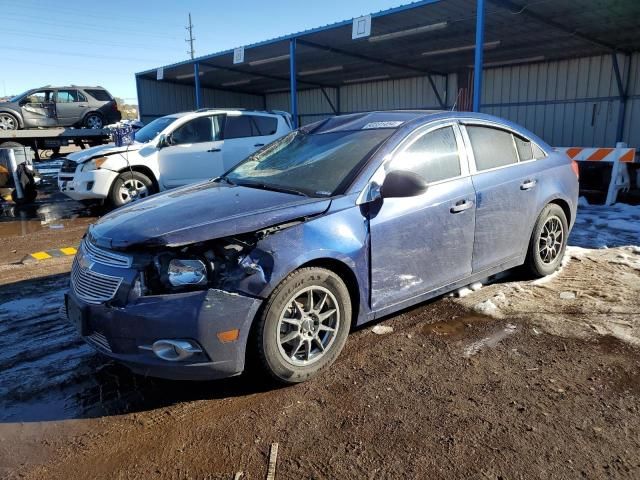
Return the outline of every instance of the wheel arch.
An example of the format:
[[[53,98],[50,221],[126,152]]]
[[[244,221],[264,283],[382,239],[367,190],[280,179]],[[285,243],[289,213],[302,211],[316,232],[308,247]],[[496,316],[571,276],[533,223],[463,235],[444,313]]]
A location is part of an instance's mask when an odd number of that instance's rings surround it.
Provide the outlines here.
[[[149,167],[142,165],[132,165],[129,167],[125,167],[118,170],[118,174],[122,174],[131,170],[142,174],[148,177],[153,183],[155,191],[154,193],[158,193],[160,190],[158,181],[153,171]]]
[[[547,204],[547,205],[551,204],[555,204],[559,206],[563,211],[566,217],[567,221],[567,225],[571,226],[572,222],[572,216],[571,209],[568,202],[565,200],[561,198],[557,198],[550,200]]]
[[[12,109],[8,108],[0,108],[0,113],[8,114],[12,116],[17,120],[19,129],[24,129],[24,121],[21,114]]]

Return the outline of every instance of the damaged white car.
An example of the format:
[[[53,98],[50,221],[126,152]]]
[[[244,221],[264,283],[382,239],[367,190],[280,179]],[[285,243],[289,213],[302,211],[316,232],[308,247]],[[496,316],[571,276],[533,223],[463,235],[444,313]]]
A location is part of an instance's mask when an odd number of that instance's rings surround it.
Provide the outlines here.
[[[112,144],[95,147],[68,155],[63,161],[58,177],[58,185],[61,192],[75,200],[91,203],[101,202],[116,207],[161,191],[216,177],[227,171],[258,149],[291,131],[291,119],[289,113],[276,111],[269,112],[219,109],[205,109],[197,111],[173,114],[156,119],[135,133],[135,141],[132,145],[117,147]]]

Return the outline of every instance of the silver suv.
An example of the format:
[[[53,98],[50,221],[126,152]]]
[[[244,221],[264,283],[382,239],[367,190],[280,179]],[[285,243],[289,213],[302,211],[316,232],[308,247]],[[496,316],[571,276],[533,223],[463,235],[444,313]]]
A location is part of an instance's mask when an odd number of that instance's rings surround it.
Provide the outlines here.
[[[49,86],[30,90],[14,97],[5,102],[0,103],[0,130],[12,130],[47,127],[68,127],[72,126],[99,129],[106,125],[120,121],[121,117],[115,100],[107,90],[102,87],[82,87],[73,85],[66,87],[53,87]]]

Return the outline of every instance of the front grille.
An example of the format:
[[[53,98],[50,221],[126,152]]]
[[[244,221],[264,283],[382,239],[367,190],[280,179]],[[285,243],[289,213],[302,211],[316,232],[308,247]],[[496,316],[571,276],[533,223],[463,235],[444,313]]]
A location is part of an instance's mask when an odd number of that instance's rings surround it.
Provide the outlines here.
[[[132,262],[132,258],[124,255],[117,254],[108,250],[104,250],[92,244],[85,238],[82,242],[81,247],[84,251],[85,255],[89,257],[94,261],[105,265],[124,268],[130,267]]]
[[[102,333],[95,331],[85,338],[89,343],[93,345],[100,350],[106,351],[112,354],[112,350],[108,340]]]
[[[65,158],[60,169],[60,172],[65,173],[75,173],[78,164],[75,162],[71,160]]]
[[[78,259],[83,254],[80,251],[74,260],[71,275],[71,286],[76,296],[87,303],[94,304],[98,304],[106,302],[113,299],[123,279],[121,277],[117,277],[101,274],[93,271],[88,268],[83,267]]]

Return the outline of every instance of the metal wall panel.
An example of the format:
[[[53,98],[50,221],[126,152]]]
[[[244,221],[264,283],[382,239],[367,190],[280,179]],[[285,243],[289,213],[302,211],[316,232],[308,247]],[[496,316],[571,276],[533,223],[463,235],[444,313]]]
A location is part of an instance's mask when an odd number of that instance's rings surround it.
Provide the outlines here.
[[[418,108],[439,108],[436,97],[426,77],[416,77],[398,80],[388,80],[349,85],[339,87],[340,99],[340,106],[337,101],[338,88],[326,88],[325,91],[335,107],[339,107],[339,111],[344,114],[375,110],[407,109]],[[332,108],[320,89],[298,91],[298,110],[302,126],[333,116]],[[290,92],[267,94],[266,99],[267,109],[290,110]],[[448,87],[448,94],[449,104],[453,104],[457,90],[456,83],[456,75],[449,75],[448,85],[443,77],[435,76],[433,78],[444,100],[445,85]]]
[[[138,78],[138,98],[141,120],[146,123],[156,118],[173,113],[195,109],[195,88],[192,86],[161,81]],[[264,100],[262,96],[211,89],[201,88],[202,107],[215,107],[224,108],[233,107],[255,109],[264,109]]]
[[[615,146],[620,104],[612,56],[601,56],[487,69],[484,74],[482,108],[483,112],[506,118],[521,124],[540,136],[552,145],[561,146]],[[635,130],[639,130],[638,116],[634,122],[634,111],[629,100],[624,141],[638,146],[637,134],[631,125],[636,124]],[[625,71],[627,59],[619,54],[618,59],[621,71]],[[637,53],[634,58],[637,64]]]
[[[631,61],[629,83],[628,97],[626,109],[624,135],[624,139],[630,146],[640,148],[640,53],[636,53],[632,55]]]

